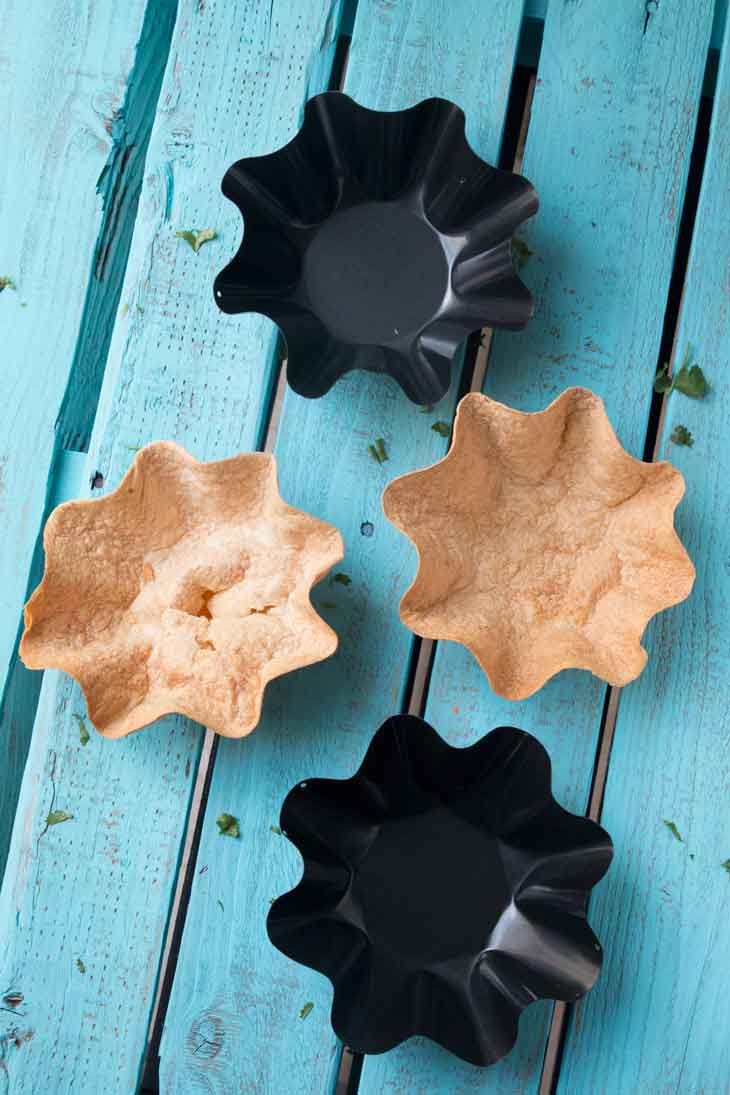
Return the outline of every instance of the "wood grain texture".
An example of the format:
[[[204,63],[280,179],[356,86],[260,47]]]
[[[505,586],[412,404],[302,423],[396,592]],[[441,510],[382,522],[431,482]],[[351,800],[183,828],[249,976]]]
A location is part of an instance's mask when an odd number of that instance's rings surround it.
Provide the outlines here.
[[[582,383],[601,395],[622,443],[632,454],[641,454],[712,15],[712,4],[663,3],[644,36],[644,5],[628,0],[608,6],[597,2],[550,3],[523,168],[540,193],[541,211],[520,234],[533,252],[521,274],[536,295],[536,315],[525,332],[495,334],[485,389],[488,394],[522,410],[541,409],[567,386]],[[473,657],[455,643],[441,643],[437,649],[425,717],[452,743],[467,745],[498,724],[516,725],[538,736],[552,756],[554,791],[560,803],[581,812],[587,805],[606,686],[585,672],[563,672],[527,702],[511,703],[494,696]],[[506,1059],[485,1072],[457,1061],[436,1047],[417,1039],[383,1057],[365,1060],[361,1095],[447,1095],[481,1092],[510,1094],[537,1091],[551,1009],[542,1001],[523,1013],[517,1046]]]
[[[4,872],[32,730],[43,674],[28,670],[16,656],[13,661],[0,707],[0,740],[3,758],[2,777],[0,781],[0,875]],[[51,491],[48,509],[80,493],[86,458],[86,454],[58,452],[51,480]],[[39,580],[42,573],[42,547],[38,544],[31,569],[31,579]]]
[[[0,116],[3,120],[2,154],[0,158],[0,276],[10,277],[16,286],[0,293],[0,385],[4,394],[0,407],[0,575],[0,751],[6,760],[0,792],[0,871],[4,865],[40,682],[17,664],[15,649],[37,536],[46,504],[57,446],[55,425],[68,380],[84,312],[84,300],[98,238],[108,221],[96,184],[117,150],[112,121],[127,99],[129,75],[144,22],[145,0],[120,5],[113,0],[6,0],[0,7]]]
[[[82,319],[67,387],[56,425],[57,445],[61,451],[87,451],[121,293],[143,179],[143,171],[177,10],[177,0],[155,0],[148,3],[133,66],[127,80],[124,101],[108,122],[113,147],[96,186],[102,205],[101,225],[94,252]]]
[[[233,158],[282,144],[295,132],[306,97],[326,83],[334,50],[338,9],[323,0],[308,0],[296,6],[264,2],[236,6],[187,0],[181,4],[157,116],[122,299],[129,307],[118,316],[85,475],[101,471],[105,490],[117,484],[137,445],[162,436],[182,442],[200,459],[221,456],[255,446],[272,373],[273,325],[259,319],[221,320],[213,303],[211,278],[240,239],[240,217],[219,198],[220,177]],[[3,1014],[0,1091],[62,1095],[70,1091],[127,1095],[136,1088],[202,733],[201,729],[174,717],[117,744],[94,736],[82,747],[76,716],[85,714],[79,691],[66,679],[49,672],[44,682],[0,904],[0,983],[24,995],[23,1008]],[[221,238],[196,254],[173,234],[180,228],[216,226]],[[50,809],[72,812],[73,819],[44,830]]]
[[[342,567],[353,584],[322,584],[313,599],[340,636],[340,652],[329,661],[273,683],[267,691],[262,722],[249,739],[236,743],[221,740],[215,765],[184,934],[161,1049],[161,1086],[167,1095],[256,1091],[257,1095],[308,1095],[333,1089],[338,1047],[328,1021],[333,990],[324,978],[284,958],[267,940],[265,922],[271,900],[294,885],[301,872],[301,858],[283,837],[271,832],[287,790],[301,778],[321,774],[343,777],[355,771],[378,724],[401,706],[413,639],[398,620],[397,603],[413,563],[411,551],[382,515],[379,496],[388,478],[441,456],[447,444],[430,425],[453,414],[454,392],[429,414],[423,414],[388,378],[357,373],[345,377],[322,399],[308,402],[287,391],[275,447],[283,497],[340,527],[347,551]],[[477,0],[446,4],[415,0],[403,3],[360,0],[344,89],[367,106],[390,109],[409,106],[430,95],[448,95],[466,107],[469,139],[479,153],[493,160],[497,156],[521,17],[521,0],[502,0],[493,6],[493,30],[489,47],[474,55],[472,30],[481,8]],[[214,820],[222,810],[237,815],[241,824],[241,842],[220,838]],[[382,466],[370,459],[366,447],[378,437],[384,437],[390,459]],[[305,1020],[298,1015],[307,1001],[315,1005]]]
[[[726,372],[730,348],[730,228],[727,215],[730,192],[730,33],[726,32],[709,147],[686,282],[675,360],[677,367],[688,341],[713,387],[702,403],[674,394],[670,397],[661,438],[661,455],[668,453],[687,479],[687,494],[678,512],[678,529],[697,567],[696,586],[689,600],[652,626],[652,659],[641,678],[622,692],[602,816],[616,843],[616,863],[594,904],[593,919],[606,947],[607,965],[596,990],[577,1008],[567,1041],[558,1090],[566,1095],[588,1090],[597,1094],[636,1091],[646,1095],[721,1095],[730,1091],[730,1058],[727,971],[730,961],[730,935],[727,924],[730,876],[722,864],[730,857],[728,663],[730,644],[730,550],[727,542],[730,513],[730,380]],[[694,433],[694,447],[681,448],[668,442],[675,425],[682,423]],[[676,841],[663,820],[673,820],[684,841]]]
[[[716,0],[710,43],[713,50],[719,50],[722,42],[727,12],[727,0]],[[525,11],[526,16],[540,20],[544,20],[549,0],[526,0]]]

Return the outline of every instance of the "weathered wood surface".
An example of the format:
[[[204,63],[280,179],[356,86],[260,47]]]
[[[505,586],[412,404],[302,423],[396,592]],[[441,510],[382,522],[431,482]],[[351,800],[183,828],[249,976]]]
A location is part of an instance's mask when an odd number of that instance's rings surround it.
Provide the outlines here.
[[[381,513],[380,494],[388,478],[443,455],[447,442],[430,428],[434,420],[452,418],[455,391],[428,415],[407,401],[393,381],[359,373],[344,378],[325,398],[310,402],[287,392],[275,446],[284,498],[336,524],[343,532],[347,554],[341,567],[353,580],[350,586],[324,584],[313,597],[341,637],[337,657],[272,684],[267,692],[262,723],[246,742],[220,741],[161,1054],[161,1088],[168,1095],[198,1092],[256,1091],[258,1095],[304,1095],[332,1090],[338,1047],[328,1022],[332,991],[326,979],[288,960],[269,944],[264,926],[271,899],[294,886],[302,868],[298,853],[280,836],[271,832],[285,794],[298,780],[318,774],[345,776],[355,771],[376,728],[402,701],[413,637],[399,622],[397,605],[413,563],[409,549]],[[491,10],[492,32],[477,55],[472,46],[482,7],[478,0],[445,5],[416,0],[397,4],[360,0],[344,88],[367,106],[389,109],[407,107],[430,95],[445,95],[463,104],[468,118],[468,136],[476,150],[493,161],[498,153],[521,17],[520,0],[500,0]],[[219,837],[214,820],[223,809],[240,817],[242,838],[236,842]],[[384,437],[390,459],[381,467],[367,455],[368,442]],[[310,1000],[315,1007],[304,1021],[299,1018],[300,1009]],[[363,521],[372,525],[372,536],[361,534]]]
[[[727,0],[716,0],[710,42],[713,50],[719,50],[722,43],[727,12]],[[525,7],[525,15],[539,21],[544,20],[550,0],[526,0]],[[644,8],[652,7],[651,3]]]
[[[678,529],[698,569],[695,589],[689,600],[654,623],[651,638],[652,657],[642,677],[622,693],[602,816],[616,843],[616,863],[595,901],[592,915],[610,957],[601,983],[578,1008],[569,1036],[558,1090],[566,1095],[589,1090],[599,1095],[682,1093],[724,1095],[730,1091],[730,1021],[727,987],[730,947],[727,910],[730,897],[730,859],[728,662],[730,647],[730,435],[730,380],[726,369],[730,355],[730,131],[730,34],[726,33],[709,146],[675,352],[677,368],[689,342],[712,387],[708,397],[699,403],[674,393],[670,398],[659,447],[683,471],[688,491],[678,511]],[[669,442],[674,427],[680,423],[692,430],[694,447],[681,448]],[[684,842],[677,841],[663,821],[673,820]]]
[[[0,292],[0,387],[4,395],[0,404],[0,613],[0,748],[4,761],[0,792],[0,871],[4,864],[40,681],[17,669],[12,696],[6,695],[34,550],[48,494],[57,446],[55,424],[68,383],[99,235],[112,223],[112,203],[97,194],[97,183],[105,169],[114,164],[119,178],[117,116],[125,104],[145,11],[144,0],[120,4],[112,0],[5,0],[0,6],[0,118],[2,122],[2,152],[0,156],[0,277],[10,277],[16,287]],[[155,74],[146,49],[137,57],[137,91],[143,97]],[[116,232],[127,224],[117,203]],[[128,181],[134,165],[126,164],[123,178]],[[106,286],[112,272],[106,271],[98,284]],[[161,4],[160,33],[165,34]]]
[[[627,0],[607,5],[597,1],[549,5],[523,170],[540,192],[541,210],[521,235],[533,252],[521,274],[536,296],[536,316],[524,332],[495,334],[485,389],[489,395],[524,410],[541,409],[569,385],[584,384],[601,395],[620,438],[629,451],[641,457],[677,231],[712,18],[712,5],[691,0],[662,5],[645,30],[643,5]],[[586,809],[606,686],[585,672],[563,672],[526,703],[511,703],[495,697],[473,657],[454,643],[438,645],[425,716],[452,742],[466,745],[500,723],[517,725],[537,735],[552,755],[555,794],[566,807],[580,812]],[[539,1081],[552,1005],[541,1001],[523,1014],[517,1046],[505,1060],[485,1072],[462,1063],[424,1040],[415,1040],[387,1055],[364,1061],[361,1095],[441,1095],[471,1092],[535,1092]],[[623,963],[607,946],[607,962]],[[571,1089],[571,1095],[591,1091],[590,1085]]]
[[[413,553],[380,514],[380,490],[390,477],[439,457],[447,445],[429,425],[452,414],[453,396],[425,416],[385,379],[352,375],[314,404],[287,393],[276,446],[283,495],[343,529],[351,587],[323,585],[314,597],[342,639],[336,658],[270,686],[261,727],[245,742],[222,741],[216,761],[182,947],[161,1052],[161,1090],[167,1094],[246,1092],[294,1095],[333,1090],[338,1048],[329,1028],[330,987],[324,979],[289,962],[267,943],[264,923],[270,900],[297,881],[300,857],[271,828],[288,787],[309,775],[353,772],[378,722],[402,704],[412,641],[397,619],[397,603],[414,570]],[[730,396],[721,374],[728,346],[726,209],[730,184],[730,151],[722,126],[730,101],[726,60],[679,342],[691,339],[715,389],[703,405],[673,397],[664,435],[680,420],[697,434],[694,449],[671,452],[688,479],[689,496],[680,510],[680,529],[698,564],[698,587],[687,606],[664,615],[648,636],[650,668],[622,697],[604,817],[617,842],[617,861],[594,901],[593,920],[606,945],[607,970],[570,1029],[559,1091],[719,1093],[730,1090],[722,980],[727,949],[722,917],[730,833],[721,808],[728,784],[722,692],[727,659],[727,552],[720,521],[728,512],[725,428]],[[524,171],[539,187],[543,209],[524,237],[533,253],[522,274],[536,293],[538,312],[528,332],[495,338],[486,391],[522,409],[542,407],[568,384],[585,383],[601,393],[626,448],[641,450],[712,13],[710,0],[663,0],[646,23],[644,3],[553,2],[549,11]],[[218,194],[218,181],[233,158],[278,147],[295,132],[305,98],[327,84],[340,9],[324,0],[227,5],[181,0],[109,364],[83,482],[98,468],[107,488],[117,483],[138,444],[172,436],[206,459],[260,444],[274,373],[274,327],[264,319],[219,317],[211,301],[211,278],[238,246],[240,217]],[[80,695],[72,683],[50,672],[45,679],[0,905],[0,980],[24,1001],[0,1016],[0,1092],[135,1091],[201,739],[201,728],[171,718],[123,743],[79,742]],[[63,336],[64,370],[34,450],[14,431],[9,459],[44,456],[29,487],[18,462],[10,496],[32,499],[15,539],[26,553],[15,569],[15,622],[8,625],[8,663],[53,456],[53,424],[69,373],[99,221],[93,186],[110,150],[94,113],[58,159],[38,146],[59,216],[28,221],[39,195],[2,164],[0,198],[13,197],[11,261],[20,292],[0,295],[0,319],[12,314],[11,342],[41,371],[29,348]],[[474,148],[492,160],[497,153],[523,4],[497,0],[486,17],[478,0],[360,0],[346,89],[366,105],[394,109],[438,93],[463,103]],[[536,732],[553,754],[556,794],[573,810],[586,804],[605,688],[584,674],[563,674],[529,702],[509,705],[493,697],[468,653],[448,643],[437,652],[426,716],[452,741],[466,744],[502,721]],[[526,1013],[515,1053],[489,1071],[472,1069],[420,1039],[364,1064],[362,1095],[463,1095],[467,1092],[536,1092],[550,1008],[540,1004]],[[120,25],[142,9],[113,12],[98,0],[74,38],[82,104],[92,78],[122,94],[135,36],[122,59]],[[11,85],[23,84],[13,59],[37,47],[27,26],[66,29],[67,3],[22,8],[14,0],[0,12],[0,71],[11,56]],[[65,410],[68,442],[87,411],[97,378],[84,360]],[[34,88],[36,111],[56,103],[48,88],[69,92],[62,59],[38,52],[50,75]],[[37,402],[39,370],[4,408],[11,424]],[[173,233],[209,224],[221,234],[196,257]],[[224,809],[240,816],[242,840],[221,839],[214,820]],[[367,443],[384,436],[391,458],[382,468],[368,459]],[[63,163],[78,172],[73,203],[52,192],[66,187]],[[50,806],[74,813],[73,821],[44,830]],[[79,458],[70,457],[53,489],[78,473]],[[36,280],[48,306],[30,321]],[[674,819],[686,841],[674,841],[661,818]],[[69,301],[52,292],[66,274]]]
[[[334,50],[339,6],[316,0],[296,4],[261,2],[235,6],[182,0],[150,149],[120,312],[115,329],[86,472],[102,471],[106,489],[118,483],[137,446],[155,438],[173,437],[204,459],[255,447],[272,373],[275,332],[269,322],[254,316],[234,324],[219,315],[212,299],[212,276],[240,237],[239,217],[219,196],[219,183],[226,166],[241,153],[260,153],[285,142],[296,131],[305,98],[326,84]],[[46,676],[22,789],[0,907],[0,984],[23,994],[23,1006],[2,1014],[0,1086],[23,1095],[74,1092],[129,1094],[136,1087],[202,732],[182,719],[168,719],[130,739],[111,744],[94,735],[83,748],[75,716],[85,713],[79,690],[51,672]],[[174,233],[177,229],[216,226],[221,238],[195,255]],[[58,217],[55,231],[63,236],[67,253],[73,252],[74,207],[84,196],[72,194]],[[75,816],[44,831],[50,804]],[[70,38],[73,27],[58,20],[57,36]],[[38,398],[38,386],[24,395],[31,404]],[[64,282],[60,257],[55,289]],[[94,48],[104,57],[103,37]]]

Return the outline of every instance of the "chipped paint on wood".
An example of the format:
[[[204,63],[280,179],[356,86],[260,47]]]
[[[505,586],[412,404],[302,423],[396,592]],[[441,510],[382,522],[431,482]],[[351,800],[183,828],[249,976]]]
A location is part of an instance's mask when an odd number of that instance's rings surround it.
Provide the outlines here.
[[[321,400],[305,400],[287,390],[275,445],[284,497],[336,524],[344,533],[349,587],[328,584],[314,594],[315,603],[335,605],[330,618],[341,636],[338,654],[324,663],[274,682],[267,690],[261,724],[246,741],[219,744],[197,859],[209,869],[195,875],[161,1050],[161,1084],[168,1095],[184,1095],[197,1089],[220,1095],[238,1091],[299,1095],[332,1091],[340,1047],[330,1028],[331,987],[323,977],[286,959],[268,941],[265,922],[272,898],[292,887],[300,872],[300,859],[288,841],[272,834],[285,793],[297,781],[319,774],[343,777],[355,771],[376,728],[402,702],[414,637],[398,622],[397,605],[412,562],[412,551],[381,513],[380,496],[385,479],[441,457],[448,443],[388,377],[357,373],[346,376]],[[521,18],[521,0],[501,0],[492,7],[490,49],[474,54],[472,32],[482,7],[478,0],[446,6],[413,0],[385,7],[376,0],[360,0],[344,89],[365,105],[389,110],[410,106],[431,94],[456,98],[466,109],[469,139],[477,151],[492,161],[497,157]],[[222,1048],[213,1060],[191,1052],[188,1034],[211,1010],[222,1019]],[[240,818],[241,854],[216,837],[215,819],[223,809]],[[390,459],[383,467],[370,458],[366,445],[382,436]],[[456,384],[435,413],[451,420],[456,393]],[[305,1022],[298,1019],[304,1001],[314,1005]],[[225,918],[215,905],[224,896]]]
[[[18,291],[0,295],[0,383],[5,394],[0,406],[0,466],[3,472],[0,514],[4,531],[0,544],[0,751],[7,762],[0,785],[0,867],[4,865],[41,678],[28,672],[18,663],[15,651],[28,584],[37,579],[42,557],[35,549],[49,493],[53,491],[53,467],[58,448],[55,425],[72,365],[96,243],[105,221],[95,187],[112,146],[103,121],[121,107],[143,22],[145,1],[80,0],[72,5],[65,0],[5,0],[0,6],[3,76],[0,82],[0,117],[14,119],[4,134],[0,175],[0,272],[12,268]]]
[[[675,346],[678,359],[689,342],[710,383],[710,393],[701,402],[673,394],[669,399],[658,448],[660,453],[678,422],[687,423],[696,439],[693,448],[672,449],[672,460],[684,474],[688,489],[677,515],[678,531],[698,569],[694,592],[686,602],[658,618],[649,629],[650,664],[635,684],[624,690],[619,707],[603,807],[603,818],[616,843],[616,865],[597,894],[591,918],[610,958],[595,991],[579,1007],[569,1032],[558,1092],[569,1095],[576,1091],[709,1093],[726,1091],[730,1074],[729,1017],[726,986],[730,944],[727,927],[728,877],[724,862],[730,851],[730,815],[728,811],[730,719],[727,698],[730,621],[728,526],[730,511],[730,439],[728,435],[730,332],[730,229],[727,213],[730,188],[730,27],[726,28],[710,140]],[[681,844],[668,833],[664,819],[672,819],[682,838]]]
[[[306,0],[295,8],[276,3],[273,24],[268,26],[269,1],[242,5],[208,4],[201,13],[196,0],[182,0],[149,152],[122,297],[132,305],[126,315],[118,313],[83,481],[97,494],[116,486],[140,443],[172,436],[203,459],[255,447],[271,385],[275,341],[272,324],[259,317],[223,318],[212,298],[212,275],[237,248],[241,233],[240,215],[221,198],[219,187],[224,170],[241,152],[261,152],[285,142],[297,127],[309,83],[326,84],[332,59],[332,7],[323,0]],[[78,687],[50,671],[44,679],[0,903],[0,984],[22,983],[34,1036],[12,1059],[14,1089],[32,1095],[84,1091],[123,1095],[136,1090],[203,730],[174,716],[113,745],[94,738],[81,750],[74,714],[86,712]],[[176,224],[214,225],[220,235],[196,256],[173,237]],[[38,843],[49,811],[51,763],[57,801],[75,821],[50,827]],[[97,120],[105,144],[90,182],[91,194],[109,148],[102,112]],[[77,327],[84,286],[80,285],[74,303]],[[17,398],[32,404],[34,396],[23,386]],[[80,956],[86,971],[82,977],[74,962]],[[163,180],[175,180],[171,195]],[[64,206],[63,229],[71,218]],[[270,44],[262,54],[262,33]],[[72,36],[73,26],[57,31]]]
[[[535,294],[536,315],[523,333],[496,332],[484,387],[487,394],[521,410],[541,410],[567,386],[584,384],[602,396],[622,444],[637,456],[642,453],[671,270],[712,18],[712,3],[687,0],[661,5],[650,34],[643,36],[636,0],[619,0],[609,5],[574,0],[549,6],[522,170],[538,189],[541,210],[520,232],[532,255],[520,274]],[[438,644],[425,716],[452,742],[467,745],[496,725],[517,725],[536,735],[552,754],[555,795],[569,809],[580,811],[587,807],[606,686],[584,671],[562,672],[529,700],[514,704],[494,696],[475,660],[459,644]],[[455,1090],[493,1095],[536,1095],[552,1007],[540,1001],[523,1013],[516,1050],[485,1073],[461,1063],[432,1044],[417,1039],[384,1056],[365,1060],[360,1095],[375,1095],[402,1087],[412,1095],[451,1095]],[[569,1086],[565,1092],[601,1090],[590,1085],[588,1066],[581,1087]],[[627,166],[627,160],[641,161],[647,169],[639,172]],[[611,874],[622,869],[618,852]],[[607,961],[623,962],[606,948]],[[650,659],[661,655],[649,646]]]

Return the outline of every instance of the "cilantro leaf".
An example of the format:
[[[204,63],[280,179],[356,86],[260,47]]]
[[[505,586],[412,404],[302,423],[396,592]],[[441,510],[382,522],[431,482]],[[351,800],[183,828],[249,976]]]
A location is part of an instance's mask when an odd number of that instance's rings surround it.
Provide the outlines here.
[[[302,1007],[299,1013],[299,1018],[302,1020],[306,1019],[313,1009],[314,1007],[314,1003],[308,1000]]]
[[[436,432],[442,437],[449,437],[451,430],[451,428],[449,424],[443,421],[438,421],[432,424],[431,429]]]
[[[673,443],[682,446],[692,447],[694,443],[693,435],[687,427],[681,424],[679,424],[674,427],[669,440]]]
[[[84,720],[79,714],[73,713],[72,717],[76,720],[78,726],[80,745],[85,746],[90,741],[90,736]]]
[[[671,377],[669,375],[669,364],[665,363],[657,372],[654,381],[654,390],[660,394],[665,394],[671,391],[673,386]]]
[[[705,397],[709,388],[708,384],[702,370],[698,364],[693,364],[689,369],[683,364],[673,381],[674,389],[691,398],[700,399]]]
[[[433,406],[434,405],[430,404],[420,406],[420,413],[425,414],[430,414],[433,410]]]
[[[48,827],[65,822],[74,818],[74,815],[63,810],[53,810],[48,815],[46,821],[46,826]]]
[[[235,816],[228,813],[222,813],[217,819],[216,823],[219,829],[219,834],[233,838],[240,838],[240,831],[238,819]]]
[[[270,825],[270,831],[276,835],[283,835],[282,829],[278,826],[274,825]]]
[[[514,236],[511,243],[513,260],[518,269],[526,264],[533,252],[521,238]]]
[[[708,383],[701,368],[697,363],[689,365],[690,347],[688,342],[680,368],[673,376],[669,376],[669,364],[665,363],[657,372],[654,381],[654,390],[660,394],[669,394],[675,390],[690,398],[701,399],[705,397],[709,389]]]
[[[175,232],[176,237],[181,239],[188,243],[196,255],[199,252],[203,244],[209,241],[216,239],[218,235],[216,230],[211,228],[199,229],[201,230],[193,229]]]
[[[377,463],[381,464],[389,459],[384,439],[379,437],[374,443],[368,445],[368,452],[370,455]]]
[[[80,973],[84,974],[86,972],[86,968],[84,962],[79,958],[75,959],[75,964]]]
[[[12,289],[17,289],[14,283],[10,277],[3,275],[5,276],[0,276],[0,293],[7,288]]]
[[[682,837],[675,823],[671,820],[663,819],[663,823],[673,835],[677,841],[684,842]]]
[[[730,858],[721,863],[721,867],[724,869],[730,874]]]
[[[349,586],[352,582],[352,580],[346,573],[342,572],[338,572],[332,576],[331,583],[337,583],[345,586]]]

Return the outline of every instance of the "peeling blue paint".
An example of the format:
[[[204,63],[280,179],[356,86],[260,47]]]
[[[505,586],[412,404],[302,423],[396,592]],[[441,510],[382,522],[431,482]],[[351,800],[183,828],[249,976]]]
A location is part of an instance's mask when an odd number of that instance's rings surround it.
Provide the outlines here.
[[[177,10],[177,0],[157,0],[148,4],[132,68],[128,77],[124,102],[108,123],[111,140],[109,156],[97,182],[102,208],[101,225],[94,253],[83,313],[69,381],[57,422],[57,444],[60,449],[87,451],[97,405],[108,351],[121,294],[143,178],[145,159],[169,51]]]

